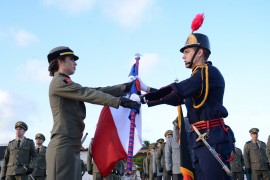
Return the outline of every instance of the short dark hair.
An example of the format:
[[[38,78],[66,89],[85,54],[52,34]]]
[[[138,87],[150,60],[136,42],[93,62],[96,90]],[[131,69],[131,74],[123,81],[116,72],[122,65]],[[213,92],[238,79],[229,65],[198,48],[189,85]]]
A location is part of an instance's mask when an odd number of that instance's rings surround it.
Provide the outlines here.
[[[202,48],[203,52],[203,54],[205,61],[207,61],[210,55],[210,51],[204,48]]]

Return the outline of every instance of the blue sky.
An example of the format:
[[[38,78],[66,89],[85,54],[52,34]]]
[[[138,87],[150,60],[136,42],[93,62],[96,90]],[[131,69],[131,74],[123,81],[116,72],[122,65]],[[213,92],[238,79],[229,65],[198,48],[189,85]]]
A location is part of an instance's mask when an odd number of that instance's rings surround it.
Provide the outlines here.
[[[157,0],[36,0],[22,1],[16,0],[1,2],[0,11],[0,36],[1,62],[2,68],[0,74],[1,79],[0,94],[0,144],[5,144],[15,137],[14,123],[21,120],[28,124],[29,129],[25,135],[33,139],[36,133],[43,133],[46,137],[45,146],[49,141],[50,132],[53,122],[48,97],[48,88],[51,79],[48,74],[47,54],[52,48],[62,45],[70,47],[79,57],[76,73],[71,77],[73,81],[77,82],[84,86],[95,87],[125,83],[136,53],[141,53],[141,57],[139,74],[142,80],[150,86],[158,88],[173,82],[176,77],[181,81],[190,76],[191,71],[184,67],[182,55],[179,51],[191,31],[190,24],[197,13],[205,13],[205,20],[202,26],[197,32],[207,34],[210,40],[212,53],[209,60],[221,70],[226,82],[226,87],[224,99],[224,106],[229,110],[229,116],[224,120],[234,130],[238,147],[243,148],[245,142],[251,139],[248,132],[251,127],[260,128],[259,139],[265,142],[270,134],[269,111],[270,93],[269,80],[269,28],[269,15],[270,2],[266,0],[256,1],[252,0],[224,1],[199,0],[183,1],[175,0],[169,1]],[[175,107],[165,105],[149,108],[145,104],[142,109],[143,127],[142,126],[143,139],[153,142],[162,137],[165,131],[172,128],[172,122],[178,113]],[[83,146],[86,147],[94,133],[99,114],[102,107],[97,105],[87,104],[87,112],[85,132],[90,133]]]

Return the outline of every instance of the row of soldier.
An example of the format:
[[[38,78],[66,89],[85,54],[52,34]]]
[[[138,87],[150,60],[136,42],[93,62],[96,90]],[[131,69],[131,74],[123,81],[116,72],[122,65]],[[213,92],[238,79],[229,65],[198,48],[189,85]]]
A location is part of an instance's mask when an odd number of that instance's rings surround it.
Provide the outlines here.
[[[159,180],[163,179],[168,180],[172,179],[175,180],[182,180],[183,177],[180,171],[181,158],[180,155],[180,146],[178,143],[177,131],[178,133],[177,124],[177,120],[173,121],[174,127],[173,131],[171,130],[167,130],[164,135],[166,141],[162,138],[158,139],[156,143],[152,143],[150,146],[146,156],[143,161],[143,176],[145,179],[154,180],[155,176]],[[230,166],[232,174],[232,180],[244,180],[244,174],[246,174],[247,180],[270,180],[270,134],[266,143],[258,139],[259,128],[253,128],[249,131],[251,138],[251,140],[245,143],[243,151],[239,148],[235,146],[235,152],[234,157],[230,162]],[[185,119],[187,133],[190,133],[189,129],[189,124],[187,119]],[[194,161],[194,154],[191,148],[190,150],[190,155],[192,160]]]

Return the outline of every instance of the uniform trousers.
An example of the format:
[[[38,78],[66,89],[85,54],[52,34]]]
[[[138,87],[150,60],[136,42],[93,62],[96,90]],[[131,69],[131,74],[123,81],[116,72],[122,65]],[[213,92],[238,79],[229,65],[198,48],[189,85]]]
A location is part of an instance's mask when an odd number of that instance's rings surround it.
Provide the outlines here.
[[[59,134],[55,134],[51,139],[48,146],[46,151],[47,173],[47,180],[80,180],[82,179],[81,172],[80,151],[81,145],[81,138],[77,138],[75,139],[65,136]]]
[[[244,173],[242,172],[232,172],[232,180],[244,180]]]
[[[252,172],[251,177],[252,175],[252,180],[270,180],[270,178],[269,171],[265,170],[252,170]]]
[[[206,146],[203,145],[196,148],[194,148],[195,157],[194,158],[194,163],[196,174],[196,180],[231,180],[231,177],[226,174],[222,167]],[[217,144],[211,145],[219,155],[227,167],[230,168],[230,166],[229,162],[224,161],[228,159],[229,159],[231,152],[230,144],[226,142],[227,143]]]
[[[7,177],[6,175],[6,180],[28,180],[28,175],[19,175],[21,176],[17,175],[19,176],[13,175],[8,175]]]

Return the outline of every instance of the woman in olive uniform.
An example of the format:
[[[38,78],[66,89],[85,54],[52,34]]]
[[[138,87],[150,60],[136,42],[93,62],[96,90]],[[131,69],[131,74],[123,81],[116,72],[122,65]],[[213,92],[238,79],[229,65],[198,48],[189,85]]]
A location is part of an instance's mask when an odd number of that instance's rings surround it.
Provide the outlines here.
[[[126,98],[120,97],[124,94],[129,91],[132,85],[132,82],[124,84],[101,88],[94,88],[84,87],[77,83],[73,82],[69,76],[75,73],[77,63],[75,61],[79,59],[69,47],[61,46],[51,50],[48,55],[49,68],[50,76],[53,76],[49,89],[49,98],[54,122],[51,134],[51,141],[50,141],[46,152],[47,170],[47,180],[59,180],[63,179],[68,180],[76,180],[81,179],[80,158],[81,138],[85,126],[83,121],[86,116],[86,110],[84,102],[108,106],[116,108],[120,105],[127,108],[135,108],[138,112],[140,106],[138,103]]]

